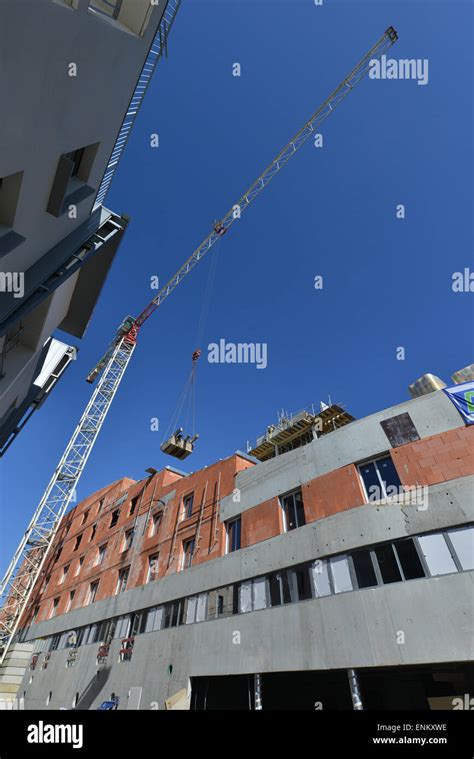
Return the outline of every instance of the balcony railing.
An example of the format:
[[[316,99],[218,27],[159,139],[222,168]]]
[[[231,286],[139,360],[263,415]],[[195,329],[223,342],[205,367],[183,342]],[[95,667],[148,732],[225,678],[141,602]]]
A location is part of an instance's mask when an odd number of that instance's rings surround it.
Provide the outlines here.
[[[144,64],[122,124],[95,199],[94,209],[103,204],[121,157],[126,145],[141,105],[157,64],[163,53],[167,54],[167,41],[171,28],[180,6],[182,0],[169,0],[162,17],[157,31]]]

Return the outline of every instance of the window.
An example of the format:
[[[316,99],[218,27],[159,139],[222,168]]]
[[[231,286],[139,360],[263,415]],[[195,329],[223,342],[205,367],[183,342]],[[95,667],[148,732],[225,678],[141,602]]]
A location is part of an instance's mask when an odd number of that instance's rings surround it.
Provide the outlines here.
[[[69,594],[65,609],[65,613],[67,613],[70,609],[74,599],[75,593],[77,591],[73,590],[72,589]]]
[[[388,584],[402,580],[402,576],[392,544],[386,544],[375,548],[374,553],[377,559],[379,570],[384,584]]]
[[[99,500],[99,506],[98,504],[97,514],[99,514],[101,512],[104,505],[105,499],[103,498]]]
[[[192,516],[194,493],[188,495],[183,498],[183,514],[182,519],[184,520],[189,518]]]
[[[290,531],[306,524],[305,520],[304,509],[301,491],[299,490],[296,492],[283,497],[281,501],[284,514],[285,531]]]
[[[34,611],[32,617],[32,622],[34,623],[39,615],[40,607],[38,604],[36,607],[35,605]]]
[[[139,500],[139,497],[137,496],[131,500],[131,503],[129,512],[129,516],[132,516],[134,513]]]
[[[326,596],[331,594],[331,587],[330,582],[328,561],[325,559],[321,560],[315,560],[310,566],[310,572],[313,588],[313,593],[316,598]]]
[[[77,148],[60,156],[53,182],[46,210],[53,216],[58,217],[67,210],[68,206],[72,204],[77,204],[92,194],[95,190],[87,184],[98,149],[99,142],[88,146]]]
[[[92,527],[91,534],[89,540],[90,541],[92,541],[94,538],[96,534],[97,530],[97,524],[94,524]]]
[[[63,549],[61,545],[56,552],[54,561],[57,562],[59,559],[62,553],[62,551]]]
[[[185,601],[183,617],[183,623],[186,624],[203,621],[207,618],[207,607],[208,593],[201,593],[201,594],[187,598]]]
[[[75,576],[79,575],[80,572],[84,562],[84,557],[80,557],[78,563],[76,567]]]
[[[76,539],[75,545],[73,550],[76,551],[80,546],[82,539],[82,534],[80,534]]]
[[[339,593],[352,590],[353,586],[349,566],[347,555],[341,555],[330,559],[329,561],[333,584],[335,593]]]
[[[124,552],[129,550],[132,544],[134,535],[134,530],[132,529],[125,532],[124,540],[122,550]]]
[[[49,584],[51,577],[51,575],[47,575],[45,579],[43,590],[43,592],[46,591],[47,588]]]
[[[394,545],[405,580],[415,579],[425,577],[425,572],[414,542],[411,538],[409,539],[395,542]]]
[[[0,257],[7,254],[25,240],[24,237],[13,230],[17,207],[20,194],[23,177],[23,171],[3,177],[0,177]]]
[[[226,552],[228,553],[233,552],[241,548],[241,519],[240,517],[228,522],[226,526],[227,527]]]
[[[52,607],[51,611],[50,618],[54,617],[57,611],[59,604],[60,598],[58,597],[53,599]]]
[[[89,589],[89,590],[88,596],[86,604],[90,604],[95,602],[99,585],[99,581],[98,580],[91,583]]]
[[[98,552],[97,558],[96,565],[100,565],[103,563],[105,556],[106,552],[107,544],[103,544],[103,545],[99,547]]]
[[[142,37],[146,30],[152,16],[153,9],[153,5],[158,5],[157,0],[152,3],[148,0],[142,0],[142,3],[137,0],[89,0],[89,11],[103,19],[126,28],[128,31],[137,36]]]
[[[391,496],[398,494],[401,488],[401,482],[390,455],[375,460],[360,464],[358,468],[364,485],[368,501],[378,501]]]
[[[152,554],[148,558],[148,569],[146,582],[148,583],[153,581],[158,578],[158,573],[159,553]]]
[[[151,525],[150,536],[156,535],[158,532],[159,527],[161,522],[162,515],[161,511],[160,513],[157,513],[152,516],[152,521]]]
[[[256,610],[267,608],[267,593],[266,589],[267,585],[267,577],[261,577],[255,579],[242,582],[239,587],[239,612],[244,613]]]
[[[82,519],[81,526],[85,524],[88,518],[90,512],[88,511],[90,510],[86,510],[83,515]]]
[[[119,571],[117,586],[116,591],[116,595],[124,591],[125,591],[127,585],[129,574],[130,566]]]
[[[68,565],[63,566],[63,571],[62,576],[60,581],[62,584],[65,580],[70,567],[69,563]]]
[[[212,619],[227,616],[238,613],[237,594],[237,586],[230,585],[209,592],[207,603],[207,619]]]
[[[474,527],[470,526],[449,530],[447,534],[453,546],[462,569],[467,570],[474,569]]]
[[[183,542],[182,568],[185,569],[191,567],[193,561],[193,557],[195,548],[195,538]]]
[[[437,533],[418,537],[418,542],[426,562],[431,575],[433,576],[446,574],[457,571],[456,565],[444,537],[441,533]]]
[[[154,607],[148,611],[146,619],[145,632],[148,632],[162,629],[164,609],[163,605],[162,606]]]
[[[302,566],[288,571],[291,595],[294,602],[306,600],[312,597],[309,569],[307,566]]]
[[[172,602],[165,605],[164,610],[163,624],[163,628],[167,628],[177,626],[183,623],[184,615],[184,600],[177,600]]]
[[[269,577],[269,589],[271,606],[277,606],[291,602],[291,595],[287,572],[285,571],[280,571],[271,574]]]
[[[116,510],[112,512],[111,519],[109,526],[109,528],[110,528],[114,527],[117,523],[119,518],[120,513],[120,509],[116,509]]]
[[[362,549],[354,552],[351,554],[358,587],[361,589],[364,588],[373,587],[378,585],[377,577],[372,559],[372,555],[371,551]]]

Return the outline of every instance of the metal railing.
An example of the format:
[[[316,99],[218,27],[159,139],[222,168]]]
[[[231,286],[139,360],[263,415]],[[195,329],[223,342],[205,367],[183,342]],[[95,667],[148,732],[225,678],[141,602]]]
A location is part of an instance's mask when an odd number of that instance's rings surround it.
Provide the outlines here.
[[[162,17],[157,31],[147,56],[119,132],[103,177],[96,196],[93,210],[103,204],[121,157],[126,145],[141,105],[157,64],[163,53],[167,51],[167,44],[168,36],[180,6],[182,0],[169,0]]]

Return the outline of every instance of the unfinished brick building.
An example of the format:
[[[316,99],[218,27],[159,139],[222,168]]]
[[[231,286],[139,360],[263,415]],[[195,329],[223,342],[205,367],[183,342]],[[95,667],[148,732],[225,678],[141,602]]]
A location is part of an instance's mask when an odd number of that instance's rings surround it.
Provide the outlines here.
[[[126,477],[94,493],[65,515],[18,636],[29,653],[18,694],[27,708],[96,708],[113,693],[119,698],[119,709],[190,708],[327,708],[451,708],[455,699],[473,691],[473,616],[473,431],[441,390],[356,421],[347,416],[345,426],[320,434],[300,434],[300,419],[294,424],[293,444],[276,445],[268,434],[252,452],[261,460],[240,452],[190,475],[168,467],[137,482]]]

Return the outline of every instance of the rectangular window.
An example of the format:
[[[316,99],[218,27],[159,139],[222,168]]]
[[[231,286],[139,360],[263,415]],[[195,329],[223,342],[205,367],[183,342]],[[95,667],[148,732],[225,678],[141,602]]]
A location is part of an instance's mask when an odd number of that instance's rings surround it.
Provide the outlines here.
[[[125,534],[123,543],[122,552],[126,552],[130,549],[133,542],[134,532],[133,528],[130,530],[126,531]]]
[[[103,544],[103,545],[99,547],[98,552],[97,558],[96,565],[100,565],[103,563],[105,556],[106,552],[107,544]]]
[[[70,591],[68,599],[66,605],[65,609],[65,613],[67,613],[70,609],[72,605],[74,598],[75,594],[75,590],[71,590],[73,591]]]
[[[417,539],[431,575],[434,576],[447,574],[457,571],[456,565],[443,535],[440,533],[417,537]]]
[[[92,527],[91,534],[89,540],[90,541],[92,541],[95,537],[97,529],[97,524],[94,524]]]
[[[339,593],[352,590],[353,586],[347,557],[346,555],[342,555],[330,559],[329,561],[335,593]]]
[[[159,553],[152,554],[148,558],[148,565],[147,578],[146,582],[148,583],[158,579],[158,575]]]
[[[283,571],[276,572],[269,575],[269,590],[271,606],[277,606],[291,602],[291,596],[290,585],[287,571],[283,570]]]
[[[35,607],[34,610],[32,618],[32,622],[34,623],[39,615],[40,607],[39,605]]]
[[[177,600],[165,605],[164,612],[163,624],[163,628],[167,628],[177,626],[183,622],[184,605],[181,600]]]
[[[58,597],[53,599],[52,607],[51,611],[50,618],[54,617],[57,611],[59,604],[60,598]]]
[[[388,584],[401,581],[402,577],[395,553],[392,544],[386,544],[375,548],[374,551],[378,564],[383,583]]]
[[[82,539],[82,534],[80,534],[76,539],[75,545],[73,550],[76,551],[80,546]]]
[[[377,586],[378,583],[376,574],[372,559],[372,555],[370,550],[363,549],[353,552],[351,555],[358,586],[359,589]]]
[[[59,582],[63,583],[66,579],[70,566],[69,564],[63,567],[63,571],[61,579],[61,581]]]
[[[118,594],[125,591],[127,584],[129,575],[130,566],[119,571],[117,585],[116,590],[116,594]]]
[[[97,512],[98,515],[101,512],[104,505],[105,499],[103,498],[99,500],[99,502]]]
[[[132,499],[131,498],[131,503],[129,512],[129,516],[132,516],[134,513],[136,509],[139,499],[139,497],[138,496]]]
[[[193,559],[195,547],[195,538],[183,542],[182,567],[183,570],[192,566]]]
[[[234,585],[229,585],[209,592],[208,596],[207,613],[207,619],[211,619],[233,615],[235,607],[234,600]]]
[[[150,536],[155,536],[158,532],[162,517],[162,513],[160,512],[161,513],[157,513],[152,516],[152,520],[150,532]]]
[[[51,575],[47,575],[45,579],[43,590],[43,592],[46,591],[47,588],[49,584],[51,577]]]
[[[300,490],[283,497],[281,500],[284,516],[285,531],[293,530],[306,524],[301,490]]]
[[[62,549],[62,545],[61,547],[59,547],[55,555],[55,561],[56,563],[59,559],[62,553],[63,547]]]
[[[70,204],[76,204],[93,194],[94,189],[87,184],[100,143],[96,143],[91,145],[77,148],[60,156],[46,208],[47,212],[56,217],[61,216]]]
[[[84,525],[86,522],[88,518],[89,514],[89,510],[86,510],[83,515],[81,525]]]
[[[192,515],[193,507],[194,493],[188,495],[183,498],[183,514],[182,519],[184,520],[190,518]]]
[[[389,455],[361,464],[358,467],[364,486],[366,492],[366,496],[369,502],[382,500],[388,497],[396,495],[401,492],[401,482],[390,455]]]
[[[262,577],[242,582],[239,587],[239,600],[238,605],[239,613],[244,613],[256,610],[267,608],[267,594],[266,590],[267,586],[267,581],[266,577]]]
[[[120,509],[117,509],[112,512],[111,519],[109,526],[109,528],[111,528],[115,526],[118,522],[120,513]]]
[[[226,524],[227,540],[227,553],[233,552],[241,548],[241,518],[239,517],[235,519],[230,521]]]
[[[311,599],[312,595],[309,571],[308,567],[305,566],[294,569],[288,571],[290,585],[290,589],[292,602],[296,602]]]
[[[84,557],[80,557],[78,563],[76,567],[75,576],[78,576],[80,572],[84,562]]]
[[[95,581],[90,584],[88,598],[86,604],[90,604],[95,602],[99,585],[99,581]]]
[[[449,530],[447,533],[456,553],[459,563],[464,570],[474,569],[474,527],[468,526]]]
[[[405,580],[415,579],[425,577],[425,572],[414,542],[411,538],[409,539],[395,542],[394,546]]]
[[[325,559],[321,560],[315,560],[311,565],[310,571],[313,588],[313,593],[316,598],[331,595],[331,590],[328,561]]]
[[[145,627],[145,632],[149,632],[158,630],[162,629],[164,606],[158,606],[158,607],[154,607],[148,611]]]

